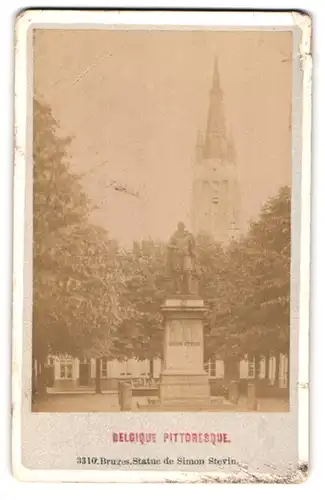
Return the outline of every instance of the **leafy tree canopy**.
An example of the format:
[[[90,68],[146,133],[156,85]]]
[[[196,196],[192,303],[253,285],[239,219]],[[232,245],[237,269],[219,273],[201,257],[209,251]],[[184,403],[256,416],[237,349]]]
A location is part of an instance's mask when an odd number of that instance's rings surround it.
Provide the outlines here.
[[[120,289],[123,285],[123,281],[117,260],[117,244],[109,240],[105,230],[89,223],[88,216],[92,208],[90,201],[83,192],[78,176],[72,173],[69,167],[68,148],[71,140],[59,137],[58,126],[48,106],[35,100],[34,105],[34,182],[33,215],[34,242],[33,249],[34,270],[33,289],[34,296],[33,307],[33,353],[35,358],[44,358],[48,352],[65,352],[69,354],[98,355],[102,352],[107,352],[112,344],[109,333],[116,329],[123,315],[118,299]]]

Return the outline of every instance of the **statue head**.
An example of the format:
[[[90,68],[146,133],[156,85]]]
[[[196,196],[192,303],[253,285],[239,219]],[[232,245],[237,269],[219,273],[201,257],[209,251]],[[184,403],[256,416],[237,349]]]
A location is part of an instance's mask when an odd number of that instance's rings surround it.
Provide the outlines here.
[[[185,224],[182,222],[178,222],[177,227],[177,229],[178,231],[183,233],[185,230]]]

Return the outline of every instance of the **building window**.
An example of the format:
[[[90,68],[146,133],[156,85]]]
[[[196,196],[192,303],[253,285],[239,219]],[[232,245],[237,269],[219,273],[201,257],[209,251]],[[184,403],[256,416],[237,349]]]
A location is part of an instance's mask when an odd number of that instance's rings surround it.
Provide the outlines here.
[[[215,361],[210,359],[206,364],[205,362],[204,368],[207,373],[208,373],[209,377],[216,377],[216,363]]]
[[[127,359],[125,360],[120,362],[120,376],[127,377],[132,377],[133,373],[133,368],[132,364],[133,360],[131,359]]]
[[[108,361],[106,360],[101,360],[101,378],[107,378],[108,374]]]
[[[254,360],[252,361],[248,361],[248,377],[250,378],[254,378],[255,376],[255,364]]]
[[[72,379],[72,362],[70,361],[60,361],[60,378],[63,379]]]

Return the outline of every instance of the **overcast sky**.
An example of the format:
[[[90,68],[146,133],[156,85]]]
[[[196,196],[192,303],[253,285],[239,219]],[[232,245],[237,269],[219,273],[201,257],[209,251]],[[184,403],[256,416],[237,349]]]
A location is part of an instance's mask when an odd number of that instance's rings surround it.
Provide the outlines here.
[[[51,105],[54,115],[60,123],[62,133],[74,137],[70,153],[72,169],[84,174],[84,186],[89,196],[101,207],[93,219],[107,228],[111,235],[124,244],[146,237],[165,239],[172,233],[178,220],[183,220],[189,225],[191,177],[197,131],[205,129],[214,58],[218,58],[219,69],[228,129],[232,131],[237,157],[237,169],[241,195],[242,217],[246,221],[257,216],[262,205],[268,197],[274,195],[282,184],[291,184],[291,34],[286,32],[230,32],[160,31],[48,30],[37,31],[35,39],[35,93]],[[135,196],[114,190],[111,182],[127,187]]]

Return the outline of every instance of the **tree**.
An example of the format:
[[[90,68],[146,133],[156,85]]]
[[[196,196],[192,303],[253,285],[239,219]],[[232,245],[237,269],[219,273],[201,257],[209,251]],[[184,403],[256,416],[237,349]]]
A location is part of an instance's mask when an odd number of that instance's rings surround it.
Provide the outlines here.
[[[279,193],[265,204],[257,221],[252,222],[247,235],[231,245],[228,250],[228,265],[227,276],[228,284],[232,291],[228,300],[228,305],[220,315],[216,315],[216,325],[223,326],[232,338],[233,349],[238,349],[240,356],[248,355],[255,358],[256,368],[255,372],[258,377],[259,361],[261,355],[265,355],[268,360],[271,354],[277,357],[279,367],[279,353],[288,353],[289,349],[290,255],[290,190],[287,186],[280,189]]]
[[[256,262],[257,276],[262,277],[256,285],[255,290],[251,300],[257,304],[256,311],[256,325],[263,327],[264,336],[260,340],[260,350],[265,353],[267,359],[272,354],[276,356],[276,365],[277,369],[276,378],[277,384],[279,380],[280,353],[289,353],[290,298],[290,274],[291,252],[291,212],[290,191],[289,187],[282,187],[276,197],[268,201],[262,211],[260,220],[251,226],[250,235],[260,253],[259,258]]]
[[[89,203],[82,191],[76,177],[69,172],[66,151],[71,139],[59,137],[57,132],[58,126],[52,115],[50,108],[45,104],[34,99],[33,132],[33,167],[34,171],[33,184],[33,328],[33,358],[42,366],[48,353],[49,337],[53,329],[59,327],[58,321],[54,326],[51,316],[56,313],[58,318],[62,302],[61,288],[64,281],[63,276],[58,276],[54,264],[55,260],[60,254],[60,242],[65,235],[69,236],[75,226],[79,226],[85,221],[89,207]],[[58,320],[63,328],[65,322]]]
[[[84,193],[79,178],[70,171],[67,154],[70,139],[60,137],[58,125],[48,106],[35,100],[34,105],[34,187],[33,210],[34,241],[33,250],[34,269],[33,284],[33,359],[43,365],[48,353],[65,353],[76,356],[95,356],[99,359],[102,355],[107,354],[112,346],[111,336],[123,316],[123,310],[120,306],[118,298],[123,281],[117,258],[117,244],[109,240],[105,230],[89,223],[88,217],[92,208],[91,203]]]
[[[207,311],[204,324],[205,336],[205,340],[204,344],[205,350],[205,359],[210,359],[214,357],[217,352],[221,350],[224,343],[224,333],[221,326],[216,329],[217,319],[220,313],[223,314],[229,305],[231,294],[227,277],[227,255],[222,246],[211,237],[207,235],[200,234],[196,239],[196,248],[195,252],[196,256],[196,276],[199,286],[198,288],[199,294],[204,300]]]
[[[166,244],[149,240],[134,243],[132,250],[126,250],[119,255],[124,279],[124,290],[120,298],[123,309],[127,310],[128,314],[120,325],[115,340],[115,353],[117,357],[134,357],[140,359],[149,359],[151,364],[151,375],[153,371],[153,359],[157,356],[162,356],[163,348],[163,320],[160,309],[168,290],[169,283],[166,277]]]

